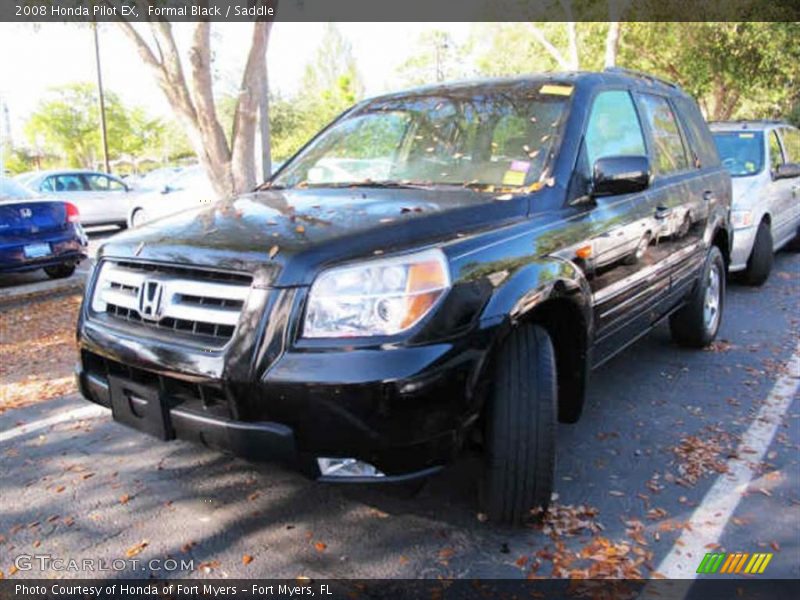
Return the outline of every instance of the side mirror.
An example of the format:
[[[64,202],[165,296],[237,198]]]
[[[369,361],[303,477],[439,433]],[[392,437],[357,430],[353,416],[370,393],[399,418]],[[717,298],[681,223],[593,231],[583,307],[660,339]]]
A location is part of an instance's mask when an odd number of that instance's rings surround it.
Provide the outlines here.
[[[651,173],[649,159],[644,156],[611,156],[598,159],[594,164],[593,169],[591,195],[595,197],[619,195],[638,192],[648,188],[651,180]]]
[[[800,164],[794,163],[785,163],[780,165],[773,173],[773,179],[780,179],[793,178],[800,177]]]

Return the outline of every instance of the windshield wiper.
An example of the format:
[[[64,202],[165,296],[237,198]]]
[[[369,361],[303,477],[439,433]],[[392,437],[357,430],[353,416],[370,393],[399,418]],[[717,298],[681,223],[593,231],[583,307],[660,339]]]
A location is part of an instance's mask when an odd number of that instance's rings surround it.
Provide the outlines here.
[[[368,181],[313,183],[305,183],[307,187],[355,188],[384,188],[407,189],[428,189],[434,186],[429,183],[397,181],[388,180],[386,181]]]

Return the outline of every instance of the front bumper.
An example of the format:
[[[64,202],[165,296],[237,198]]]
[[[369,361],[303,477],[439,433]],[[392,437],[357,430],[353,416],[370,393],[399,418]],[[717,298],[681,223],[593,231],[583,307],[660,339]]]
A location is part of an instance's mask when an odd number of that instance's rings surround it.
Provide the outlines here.
[[[743,228],[734,230],[733,235],[733,241],[731,253],[731,263],[729,269],[730,272],[742,271],[747,267],[747,263],[752,251],[757,231],[757,226]]]
[[[264,374],[244,381],[228,374],[237,370],[224,353],[208,354],[194,362],[185,354],[180,361],[165,348],[158,349],[109,331],[88,320],[81,323],[81,361],[77,369],[78,388],[87,399],[113,410],[115,419],[141,429],[146,429],[119,417],[119,407],[112,407],[111,381],[119,379],[157,391],[165,413],[164,439],[184,439],[233,453],[250,460],[276,460],[287,464],[318,480],[345,482],[348,478],[323,478],[317,458],[353,458],[372,465],[385,475],[371,481],[389,484],[430,475],[452,460],[462,444],[466,429],[475,419],[479,409],[476,379],[486,352],[479,336],[453,343],[401,348],[327,352],[289,351],[280,356]]]

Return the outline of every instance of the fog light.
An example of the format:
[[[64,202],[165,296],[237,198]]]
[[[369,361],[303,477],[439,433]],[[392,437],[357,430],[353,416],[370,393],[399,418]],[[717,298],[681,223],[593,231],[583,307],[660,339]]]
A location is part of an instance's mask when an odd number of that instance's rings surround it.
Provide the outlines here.
[[[384,477],[385,474],[369,463],[363,462],[353,458],[317,458],[318,464],[322,476],[333,477]]]

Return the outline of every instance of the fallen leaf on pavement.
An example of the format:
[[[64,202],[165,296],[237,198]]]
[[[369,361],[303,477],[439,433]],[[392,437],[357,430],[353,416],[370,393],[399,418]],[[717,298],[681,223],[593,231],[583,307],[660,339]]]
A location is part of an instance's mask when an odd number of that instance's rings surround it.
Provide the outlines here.
[[[148,540],[143,540],[143,541],[129,548],[126,552],[126,557],[130,558],[139,554],[146,548],[149,544]]]

